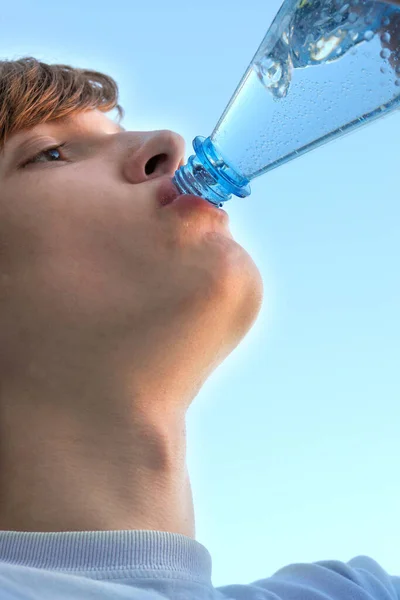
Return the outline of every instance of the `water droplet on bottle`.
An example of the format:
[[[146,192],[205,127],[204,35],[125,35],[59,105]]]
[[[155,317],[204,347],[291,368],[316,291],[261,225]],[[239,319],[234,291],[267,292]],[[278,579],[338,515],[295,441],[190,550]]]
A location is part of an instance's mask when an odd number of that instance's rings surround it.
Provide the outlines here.
[[[398,65],[395,70],[396,72],[396,74],[400,75],[400,65]]]
[[[390,58],[391,52],[389,49],[385,48],[380,53],[381,58],[386,59]]]
[[[400,79],[396,79],[395,84],[396,86],[400,87]]]
[[[358,32],[354,30],[350,30],[349,32],[350,38],[353,40],[351,41],[356,41],[358,39],[359,35],[359,33]]]
[[[366,25],[368,25],[372,24],[374,20],[373,15],[369,14],[368,14],[364,17],[364,21]]]
[[[355,23],[358,19],[358,15],[356,13],[352,12],[350,12],[348,17],[348,21],[351,23]]]
[[[366,41],[370,41],[372,40],[374,36],[374,32],[370,30],[367,30],[364,34],[364,38]]]
[[[389,43],[391,39],[390,33],[386,32],[382,34],[380,40],[384,43]]]
[[[383,66],[380,68],[381,73],[383,74],[387,73],[387,69],[388,71],[387,67]]]

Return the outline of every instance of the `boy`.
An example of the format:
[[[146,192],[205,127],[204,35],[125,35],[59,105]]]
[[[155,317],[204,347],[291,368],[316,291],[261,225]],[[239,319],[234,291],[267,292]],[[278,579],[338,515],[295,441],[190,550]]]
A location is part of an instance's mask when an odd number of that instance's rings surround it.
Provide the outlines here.
[[[122,116],[116,83],[107,75],[60,65],[48,65],[30,58],[0,63],[0,345],[0,599],[129,598],[134,600],[238,598],[254,599],[328,596],[333,599],[400,599],[400,578],[387,575],[372,559],[360,556],[346,565],[337,561],[285,567],[280,574],[247,586],[235,585],[215,589],[211,581],[211,556],[196,540],[192,495],[186,463],[185,415],[206,379],[245,337],[260,312],[263,295],[262,276],[250,256],[231,236],[226,213],[210,205],[172,202],[177,194],[170,180],[184,160],[184,140],[174,132],[127,132],[103,114],[116,107]]]

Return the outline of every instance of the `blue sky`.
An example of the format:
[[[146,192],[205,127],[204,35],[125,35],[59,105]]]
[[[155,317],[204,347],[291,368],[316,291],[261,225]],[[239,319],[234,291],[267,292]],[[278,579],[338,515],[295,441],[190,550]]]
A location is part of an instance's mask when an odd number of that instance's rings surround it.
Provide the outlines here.
[[[244,340],[202,388],[188,414],[188,459],[196,510],[197,538],[213,555],[213,584],[247,583],[268,576],[289,563],[334,559],[345,561],[361,553],[375,558],[390,574],[399,574],[398,560],[400,490],[398,475],[400,404],[400,321],[399,226],[400,116],[398,112],[311,152],[253,181],[250,199],[233,198],[226,206],[233,236],[250,252],[262,273],[265,289],[264,305],[257,322]],[[29,54],[44,61],[103,71],[114,77],[120,88],[120,102],[127,112],[122,126],[132,130],[174,129],[186,139],[186,159],[192,152],[191,141],[197,135],[210,135],[281,4],[280,0],[247,0],[237,9],[232,2],[205,0],[200,3],[154,1],[145,3],[119,2],[101,9],[98,2],[70,0],[66,3],[22,0],[1,6],[0,58],[15,59]]]

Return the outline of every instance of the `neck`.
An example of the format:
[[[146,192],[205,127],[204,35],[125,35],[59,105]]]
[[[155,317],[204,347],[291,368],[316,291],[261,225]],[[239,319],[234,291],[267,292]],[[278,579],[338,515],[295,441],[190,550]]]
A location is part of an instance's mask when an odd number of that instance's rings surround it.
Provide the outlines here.
[[[131,421],[112,409],[105,419],[92,410],[90,419],[84,414],[75,416],[64,409],[66,405],[48,402],[15,402],[2,398],[0,408],[0,530],[49,532],[54,531],[81,531],[143,529],[173,532],[195,538],[195,526],[192,493],[186,462],[186,434],[185,415],[146,414]]]

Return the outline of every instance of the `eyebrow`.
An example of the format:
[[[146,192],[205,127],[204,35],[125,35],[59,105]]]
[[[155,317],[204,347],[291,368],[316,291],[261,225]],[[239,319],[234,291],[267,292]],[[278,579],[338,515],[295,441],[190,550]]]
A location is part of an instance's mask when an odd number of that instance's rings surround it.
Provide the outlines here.
[[[5,147],[2,148],[0,152],[0,168],[3,161],[7,162],[12,162],[14,158],[16,153],[22,149],[27,145],[29,145],[32,140],[30,138],[27,140],[23,140],[19,143],[11,150],[9,151],[8,156],[6,156],[5,151]],[[118,125],[118,129],[116,133],[121,132],[126,132],[126,129],[120,125]]]

